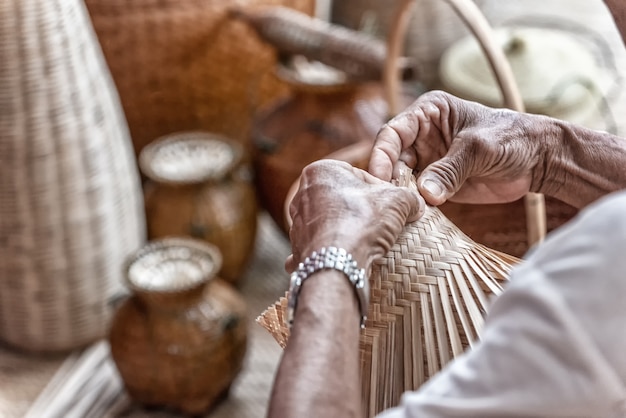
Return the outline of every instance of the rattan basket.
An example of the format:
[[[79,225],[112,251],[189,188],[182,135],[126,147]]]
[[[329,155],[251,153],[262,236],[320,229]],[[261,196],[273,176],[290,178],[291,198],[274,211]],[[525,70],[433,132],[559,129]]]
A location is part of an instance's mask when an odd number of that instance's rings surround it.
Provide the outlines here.
[[[105,335],[111,314],[109,298],[122,289],[122,265],[127,254],[142,244],[145,232],[139,178],[126,125],[115,89],[82,0],[8,0],[0,3],[0,222],[0,339],[18,348],[33,351],[65,350],[84,345]]]
[[[242,142],[247,139],[253,114],[259,108],[288,93],[287,87],[272,75],[276,60],[274,51],[260,41],[252,29],[230,15],[230,10],[237,8],[253,8],[257,6],[287,6],[311,14],[314,9],[314,0],[85,0],[119,92],[130,129],[136,153],[157,137],[179,131],[200,130],[218,133]]]

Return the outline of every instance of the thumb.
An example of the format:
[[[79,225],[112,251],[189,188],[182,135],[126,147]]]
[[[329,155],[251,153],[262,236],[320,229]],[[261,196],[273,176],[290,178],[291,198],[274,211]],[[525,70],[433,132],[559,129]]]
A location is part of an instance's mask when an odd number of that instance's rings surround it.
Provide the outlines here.
[[[409,206],[406,222],[412,222],[418,220],[424,214],[425,210],[425,202],[421,195],[413,188],[400,188],[401,192],[405,194],[402,200],[407,202]]]
[[[417,181],[418,189],[427,202],[432,205],[438,205],[442,204],[455,194],[462,186],[469,176],[470,172],[469,168],[470,164],[467,154],[461,150],[454,152],[451,150],[446,156],[426,167],[421,173]]]

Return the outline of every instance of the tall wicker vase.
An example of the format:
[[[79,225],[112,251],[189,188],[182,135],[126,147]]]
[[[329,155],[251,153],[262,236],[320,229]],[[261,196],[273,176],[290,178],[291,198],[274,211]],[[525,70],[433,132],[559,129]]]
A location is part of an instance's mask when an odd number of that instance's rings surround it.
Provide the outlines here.
[[[287,93],[287,88],[270,75],[275,63],[275,52],[259,40],[250,28],[229,14],[232,9],[282,5],[310,14],[314,11],[314,0],[85,0],[120,95],[137,154],[146,145],[156,138],[177,131],[200,130],[218,133],[242,142],[248,138],[251,116],[255,111]]]
[[[0,339],[13,346],[30,351],[57,351],[79,347],[105,335],[112,314],[109,299],[121,289],[123,259],[144,241],[144,224],[138,175],[125,122],[114,87],[83,3],[79,0],[8,0],[0,3]]]

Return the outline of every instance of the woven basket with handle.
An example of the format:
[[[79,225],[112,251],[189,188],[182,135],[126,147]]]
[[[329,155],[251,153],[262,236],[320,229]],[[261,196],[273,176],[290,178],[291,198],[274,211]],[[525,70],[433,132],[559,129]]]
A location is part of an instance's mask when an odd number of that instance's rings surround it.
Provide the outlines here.
[[[231,16],[230,10],[263,6],[287,6],[311,14],[314,8],[314,0],[85,0],[109,66],[118,89],[131,132],[136,153],[157,137],[179,131],[200,130],[218,133],[243,142],[248,136],[252,116],[255,110],[288,93],[286,86],[271,76],[275,63],[275,55],[271,48],[263,44],[249,27]]]
[[[145,230],[139,179],[128,132],[115,89],[82,0],[7,0],[0,4],[0,339],[18,348],[34,351],[65,350],[84,345],[105,335],[112,312],[109,298],[122,289],[122,265],[126,255],[143,244]]]
[[[363,411],[367,417],[372,417],[384,409],[397,405],[403,392],[414,390],[479,339],[484,317],[488,311],[490,298],[500,293],[511,269],[519,259],[477,243],[465,234],[437,208],[428,207],[424,216],[414,223],[407,224],[389,253],[374,263],[370,277],[371,298],[366,327],[360,337],[361,380]],[[494,48],[488,24],[471,1],[449,0],[458,12],[463,15],[477,37],[483,42],[498,78],[508,105],[518,110],[523,110],[517,89],[501,50]],[[389,61],[385,78],[391,110],[398,111],[398,76],[393,57],[399,53],[403,34],[412,0],[407,0],[399,7],[395,29],[390,36],[388,49]],[[260,315],[257,322],[267,329],[283,347],[288,342],[289,334],[285,323],[286,299],[282,298]],[[328,156],[353,163],[363,168],[369,158],[365,145],[358,144]],[[539,207],[529,206],[532,220],[542,215],[542,197],[531,196],[527,201]],[[538,225],[533,225],[536,239],[541,239],[543,220],[538,218]],[[401,185],[416,187],[413,177],[405,174]],[[296,182],[289,193],[286,208],[298,187]],[[481,219],[482,224],[489,223],[490,219]]]

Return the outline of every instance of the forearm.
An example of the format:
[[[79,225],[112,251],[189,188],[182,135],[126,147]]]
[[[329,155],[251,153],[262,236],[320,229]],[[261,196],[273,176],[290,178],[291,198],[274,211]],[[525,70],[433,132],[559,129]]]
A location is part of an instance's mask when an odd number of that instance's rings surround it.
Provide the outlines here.
[[[354,289],[342,273],[332,270],[327,270],[316,273],[304,282],[297,304],[292,332],[275,379],[268,416],[272,418],[303,417],[361,417],[360,404],[359,363],[359,321],[360,315]]]
[[[601,197],[609,193],[626,188],[626,139],[603,132],[592,130],[562,121],[551,120],[549,128],[545,132],[546,150],[545,172],[541,182],[534,191],[538,191],[559,199],[577,208],[581,208]]]

